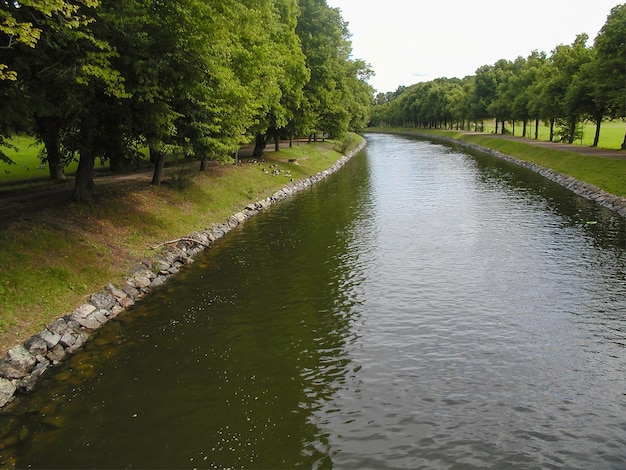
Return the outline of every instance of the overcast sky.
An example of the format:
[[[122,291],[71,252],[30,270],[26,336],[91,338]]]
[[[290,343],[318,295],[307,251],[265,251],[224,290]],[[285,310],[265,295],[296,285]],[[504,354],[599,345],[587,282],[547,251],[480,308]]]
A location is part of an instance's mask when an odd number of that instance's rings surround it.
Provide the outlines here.
[[[368,62],[377,74],[369,83],[380,92],[395,91],[400,84],[405,86],[442,77],[462,77],[474,74],[477,67],[494,64],[499,59],[513,60],[519,56],[526,57],[534,50],[550,53],[558,44],[572,44],[577,34],[588,33],[590,46],[613,7],[622,2],[616,0],[518,0],[511,2],[499,0],[326,0],[331,7],[338,7],[352,34],[353,56]]]

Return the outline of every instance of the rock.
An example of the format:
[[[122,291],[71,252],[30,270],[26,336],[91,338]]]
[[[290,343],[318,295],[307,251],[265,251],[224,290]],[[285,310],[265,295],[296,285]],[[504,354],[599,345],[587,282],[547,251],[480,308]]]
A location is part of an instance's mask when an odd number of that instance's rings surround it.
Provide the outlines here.
[[[66,320],[63,318],[58,318],[49,325],[48,328],[51,332],[59,335],[63,335],[68,326]]]
[[[109,321],[107,316],[108,310],[103,309],[93,313],[93,317],[97,319],[101,324],[104,324]]]
[[[10,401],[13,397],[17,389],[13,382],[7,379],[0,377],[0,407],[2,407]]]
[[[124,282],[121,287],[121,288],[127,295],[129,297],[133,300],[137,299],[139,296],[139,291],[133,286],[128,282]]]
[[[149,287],[152,288],[157,287],[164,284],[165,282],[165,277],[161,276],[157,276],[150,284]]]
[[[39,336],[43,339],[46,344],[48,349],[51,349],[57,345],[61,339],[61,335],[56,333],[52,332],[46,328],[39,333]]]
[[[87,317],[94,312],[97,308],[93,305],[89,303],[86,303],[77,308],[72,314],[71,316],[74,320],[78,321],[78,318],[85,318]]]
[[[130,297],[128,297],[124,299],[120,299],[119,303],[122,308],[126,309],[132,306],[136,302]],[[109,316],[112,319],[115,308]],[[116,315],[120,312],[116,312],[115,315]]]
[[[150,278],[142,276],[141,276],[134,278],[134,284],[135,288],[140,289],[138,290],[144,289],[149,286],[150,286],[151,282]]]
[[[77,340],[78,338],[78,333],[69,329],[68,329],[61,338],[60,342],[63,346],[68,347],[72,346]]]
[[[128,294],[124,291],[122,289],[118,288],[112,284],[108,284],[105,288],[106,291],[115,298],[118,302],[122,299],[128,298]]]
[[[4,359],[14,367],[19,370],[27,374],[32,370],[36,363],[35,357],[22,345],[18,345],[10,349],[5,355]]]
[[[89,329],[93,330],[97,329],[101,326],[101,322],[92,314],[86,315],[88,316],[83,317],[75,313],[71,315],[73,320],[74,320],[82,326]]]
[[[42,339],[40,335],[34,335],[27,340],[24,344],[30,354],[34,355],[32,356],[44,355],[47,353],[48,347],[46,342]]]
[[[113,296],[108,293],[100,292],[102,293],[96,293],[91,295],[89,300],[91,304],[95,306],[97,310],[109,310],[116,304],[116,300]]]
[[[57,363],[61,361],[65,358],[66,354],[65,350],[62,345],[58,344],[57,345],[53,347],[49,352],[48,350],[47,358],[54,363]]]

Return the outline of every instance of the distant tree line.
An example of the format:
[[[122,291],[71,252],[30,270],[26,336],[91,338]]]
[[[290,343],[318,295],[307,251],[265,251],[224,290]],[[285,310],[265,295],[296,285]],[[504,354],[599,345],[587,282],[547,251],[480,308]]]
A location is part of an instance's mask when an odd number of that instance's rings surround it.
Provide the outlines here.
[[[549,56],[542,52],[533,51],[527,58],[519,57],[515,61],[499,60],[495,64],[480,66],[474,75],[463,78],[441,78],[400,88],[394,92],[377,95],[371,124],[411,127],[480,129],[485,120],[496,120],[496,133],[509,131],[506,125],[522,124],[521,135],[527,136],[529,122],[535,121],[535,139],[539,121],[549,124],[551,142],[555,137],[571,143],[577,138],[582,120],[590,120],[595,123],[596,129],[593,145],[597,147],[602,121],[609,119],[624,118],[626,114],[626,47],[626,3],[613,8],[592,47],[587,46],[588,36],[580,33],[571,45],[558,45]],[[626,136],[622,148],[626,148]]]
[[[95,158],[107,160],[112,169],[124,169],[139,158],[139,150],[148,148],[155,169],[152,183],[159,184],[166,154],[176,153],[200,160],[202,169],[208,160],[225,160],[242,145],[256,138],[256,152],[261,152],[267,141],[323,133],[337,137],[366,126],[375,93],[366,80],[373,74],[367,63],[352,58],[348,29],[338,9],[329,7],[325,0],[50,0],[0,0],[0,145],[16,133],[29,133],[42,142],[52,178],[62,178],[65,165],[76,157],[79,161],[72,198],[78,201],[90,199]],[[0,147],[0,160],[11,163]]]

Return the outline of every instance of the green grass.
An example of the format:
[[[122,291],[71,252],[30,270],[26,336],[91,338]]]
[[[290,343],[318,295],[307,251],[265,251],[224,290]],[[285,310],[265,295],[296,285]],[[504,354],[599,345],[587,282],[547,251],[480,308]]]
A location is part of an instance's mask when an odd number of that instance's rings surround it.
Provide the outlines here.
[[[609,149],[620,149],[623,142],[626,129],[626,122],[619,120],[604,122],[601,125],[600,135],[598,147]],[[578,145],[587,146],[592,146],[595,133],[595,123],[586,122],[583,127],[582,140],[578,139],[573,143]],[[538,139],[544,141],[549,141],[549,126],[540,123],[539,128]],[[484,126],[484,132],[491,133],[495,132],[495,121],[487,121]],[[534,137],[535,129],[533,121],[527,128],[527,137]],[[519,121],[515,126],[515,136],[522,136],[522,125]],[[510,123],[507,123],[506,129],[510,134],[513,130]]]
[[[49,174],[48,165],[42,162],[39,156],[44,146],[37,142],[35,138],[28,136],[17,136],[7,140],[11,147],[3,147],[2,151],[15,163],[11,164],[0,160],[0,191],[10,189],[34,187],[40,186],[41,182],[46,183],[49,179]],[[78,166],[78,161],[72,161],[65,169],[65,173],[68,175],[74,174]],[[103,163],[98,159],[95,166],[96,169],[106,168],[108,165]]]
[[[34,334],[53,319],[69,312],[86,300],[88,294],[100,291],[107,282],[117,283],[137,260],[155,255],[148,246],[208,228],[215,223],[221,223],[251,202],[265,198],[293,180],[302,179],[330,167],[341,155],[334,149],[335,141],[314,144],[302,144],[277,152],[268,152],[263,162],[244,161],[241,165],[224,165],[196,175],[188,187],[180,189],[168,183],[158,188],[150,186],[148,175],[145,181],[132,185],[97,189],[95,202],[90,205],[70,205],[38,211],[0,225],[0,258],[4,261],[0,280],[0,349],[6,349]],[[270,166],[280,171],[276,177],[262,171]],[[167,171],[164,178],[166,183],[174,170]]]
[[[383,129],[370,129],[370,131],[441,136],[469,142],[496,150],[519,159],[528,161],[564,174],[569,175],[577,179],[594,185],[603,190],[615,195],[626,197],[626,160],[596,156],[590,156],[533,145],[522,141],[502,139],[497,137],[483,134],[441,130],[385,128]]]

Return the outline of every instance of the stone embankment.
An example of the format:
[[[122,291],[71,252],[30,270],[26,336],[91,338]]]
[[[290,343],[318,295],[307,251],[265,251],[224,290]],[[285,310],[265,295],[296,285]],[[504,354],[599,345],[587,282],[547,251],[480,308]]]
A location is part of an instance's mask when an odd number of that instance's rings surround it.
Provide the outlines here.
[[[249,204],[241,211],[234,214],[225,221],[206,230],[198,231],[174,241],[163,244],[155,257],[140,262],[128,275],[125,281],[119,287],[109,283],[102,292],[92,294],[87,302],[75,309],[72,313],[58,318],[38,333],[29,338],[25,342],[10,349],[0,360],[0,407],[4,406],[14,398],[17,393],[32,391],[38,378],[51,367],[60,362],[77,350],[87,341],[93,332],[133,305],[153,289],[165,283],[167,279],[179,272],[181,268],[192,263],[195,255],[210,247],[215,241],[246,220],[274,204],[310,187],[340,169],[348,160],[362,149],[366,144],[365,139],[360,146],[341,158],[329,168],[308,178],[291,183],[264,200]]]
[[[602,206],[614,211],[626,218],[626,198],[609,193],[591,184],[576,179],[571,176],[557,172],[539,165],[510,156],[496,150],[490,149],[476,144],[455,139],[438,136],[434,139],[432,135],[422,134],[421,137],[431,140],[437,140],[462,146],[469,149],[481,152],[531,170],[554,182],[558,183],[581,197],[594,201]]]

